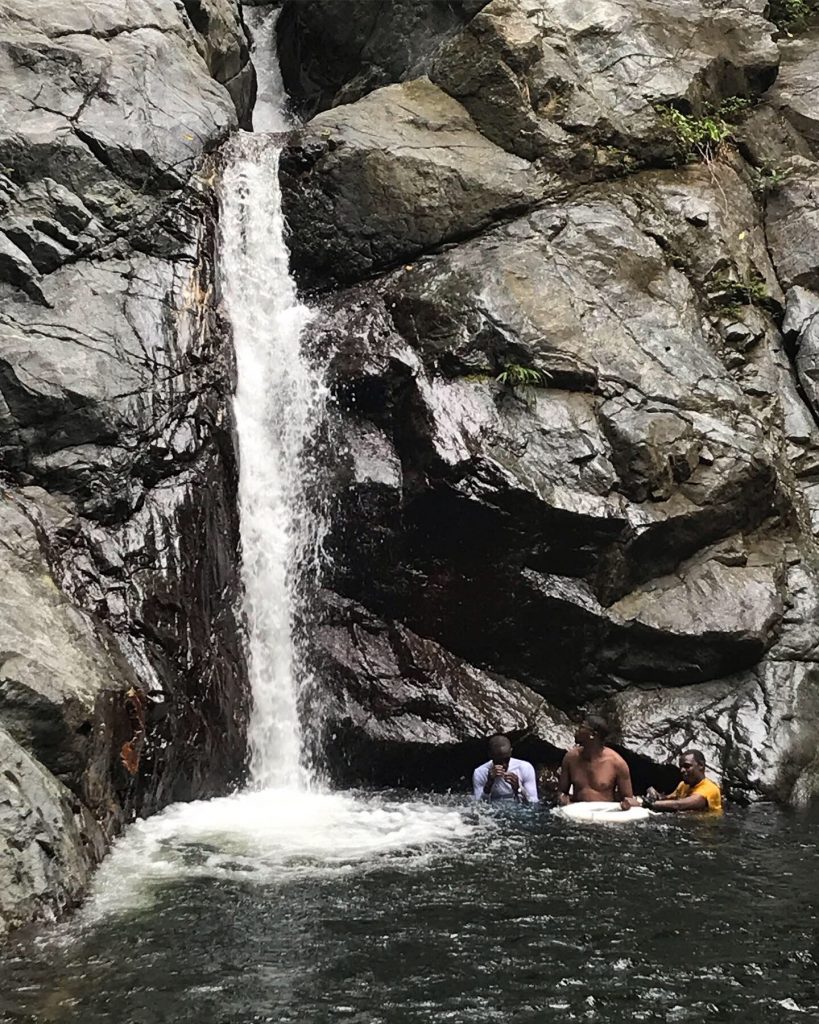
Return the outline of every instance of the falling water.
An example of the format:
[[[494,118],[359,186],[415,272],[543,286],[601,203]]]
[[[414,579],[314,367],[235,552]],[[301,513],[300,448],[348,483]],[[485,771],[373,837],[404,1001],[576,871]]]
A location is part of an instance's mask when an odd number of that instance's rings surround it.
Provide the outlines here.
[[[253,113],[253,127],[255,132],[283,132],[292,126],[287,111],[287,99],[277,58],[276,25],[281,9],[261,6],[245,8],[243,16],[252,38],[251,57],[256,71],[257,93]]]
[[[277,136],[238,134],[228,146],[220,189],[220,283],[225,306],[231,321],[237,364],[237,382],[234,405],[239,443],[239,497],[249,665],[253,704],[249,733],[252,783],[261,788],[295,783],[301,756],[297,697],[305,676],[295,652],[300,588],[311,569],[317,536],[316,523],[309,513],[305,490],[310,474],[307,443],[321,416],[324,392],[319,372],[310,365],[302,350],[301,335],[310,313],[299,301],[290,272],[278,178],[279,142]]]

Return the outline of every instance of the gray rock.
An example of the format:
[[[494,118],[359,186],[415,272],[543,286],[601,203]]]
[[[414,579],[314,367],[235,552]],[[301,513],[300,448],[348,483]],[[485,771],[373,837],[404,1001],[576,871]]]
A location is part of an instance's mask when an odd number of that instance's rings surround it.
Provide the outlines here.
[[[4,111],[0,140],[0,458],[6,487],[0,503],[6,588],[0,692],[0,730],[16,768],[0,796],[3,832],[21,837],[0,863],[0,916],[2,928],[59,913],[79,897],[90,870],[123,820],[179,799],[224,793],[244,772],[247,688],[238,600],[236,482],[229,410],[231,364],[224,325],[206,298],[212,292],[213,234],[205,185],[207,155],[230,129],[248,116],[254,83],[236,4],[221,0],[136,0],[126,5],[108,0],[89,5],[23,1],[3,6],[0,22],[0,91]]]
[[[0,778],[0,939],[13,927],[35,920],[51,920],[78,902],[83,894],[93,867],[106,847],[105,838],[88,810],[33,757],[17,744],[4,729],[0,727],[0,760],[4,766]]]
[[[183,0],[185,10],[198,35],[195,44],[204,58],[211,76],[225,87],[233,100],[240,126],[250,130],[252,109],[255,98],[255,73],[251,63],[246,35],[241,20],[238,4],[232,0]]]
[[[527,162],[505,153],[481,135],[462,106],[424,79],[378,90],[356,103],[326,111],[297,133],[282,154],[281,167],[284,209],[290,229],[289,239],[294,267],[305,281],[353,279],[482,228],[501,215],[533,204],[539,195],[538,176]]]
[[[706,102],[718,105],[725,97],[762,91],[774,78],[779,57],[762,14],[763,3],[747,4],[744,10],[692,0],[681,4],[632,3],[626,6],[604,0],[584,5],[568,5],[557,0],[545,4],[535,0],[491,0],[461,32],[443,46],[430,76],[465,105],[485,135],[509,151],[528,158],[542,157],[549,166],[581,172],[601,158],[596,146],[622,148],[641,162],[668,154],[667,134],[654,108],[656,104],[673,102],[698,109]]]
[[[769,104],[766,99],[758,105],[746,113],[739,125],[733,129],[733,133],[744,156],[757,168],[782,170],[793,155],[811,157],[811,147],[788,120],[784,113]]]
[[[733,797],[744,800],[772,797],[805,806],[819,794],[815,766],[815,725],[819,711],[819,691],[815,660],[816,643],[812,624],[816,611],[816,581],[813,572],[802,564],[791,568],[788,585],[792,606],[786,616],[779,641],[753,670],[697,686],[670,689],[647,686],[620,692],[606,707],[619,724],[622,740],[662,762],[693,746],[704,750],[711,766]]]
[[[819,165],[802,159],[794,158],[787,178],[768,199],[766,214],[766,228],[772,258],[783,287],[787,288],[797,285],[819,291]]]
[[[724,564],[720,556],[695,560],[693,564],[681,566],[674,576],[657,578],[637,588],[610,606],[607,613],[624,627],[613,634],[608,642],[614,648],[604,652],[601,658],[618,676],[634,679],[658,679],[684,681],[727,674],[743,663],[754,665],[774,640],[783,614],[783,598],[781,586],[782,561],[772,563],[763,557],[760,564],[749,564],[748,557],[740,548],[739,558],[744,564]]]
[[[134,235],[159,216],[162,203],[171,200],[173,191],[183,188],[204,154],[235,124],[234,108],[225,89],[211,78],[196,45],[205,48],[205,42],[171,0],[146,0],[126,5],[107,0],[90,8],[50,0],[44,3],[24,0],[6,9],[0,33],[0,90],[5,115],[0,131],[0,159],[9,183],[6,200],[13,242],[42,270],[52,269],[116,236]],[[31,189],[41,210],[36,225],[27,219]],[[4,278],[19,286],[19,273]],[[226,30],[220,30],[219,40],[226,41]]]
[[[341,446],[348,437],[352,466],[338,477],[328,584],[392,628],[407,628],[481,670],[517,680],[568,713],[595,705],[619,709],[649,689],[673,702],[678,691],[719,694],[736,719],[734,791],[790,798],[787,763],[792,754],[785,728],[772,736],[764,781],[753,774],[755,725],[750,704],[737,704],[737,679],[756,679],[790,628],[784,550],[792,530],[777,517],[787,507],[799,522],[816,466],[817,434],[771,314],[784,301],[743,163],[735,158],[711,166],[642,174],[551,205],[373,281],[325,299],[309,340],[318,352],[332,351],[331,382],[344,414],[336,422]],[[398,771],[402,718],[396,712],[394,734],[379,739],[377,761]],[[540,372],[539,386],[503,387],[497,375],[517,364]],[[775,677],[807,694],[800,669],[788,663]],[[650,740],[646,751],[663,761],[677,751]],[[624,730],[624,743],[639,751],[642,733]],[[334,634],[338,658],[347,642],[344,631]],[[810,522],[800,542],[810,548]],[[355,526],[368,521],[366,540]],[[341,773],[353,772],[353,753]]]
[[[776,81],[767,94],[766,101],[775,109],[779,111],[806,142],[815,155],[819,155],[819,95],[817,95],[816,82],[819,75],[819,26],[815,26],[795,38],[780,42],[781,60],[781,69]]]
[[[106,650],[106,640],[79,609],[73,606],[56,585],[45,561],[33,522],[24,512],[24,507],[5,494],[0,509],[1,538],[0,557],[5,584],[0,600],[0,646],[4,652],[0,669],[0,716],[7,730],[65,784],[79,790],[81,777],[89,765],[88,746],[98,700],[105,691],[128,689],[128,678],[123,664]]]
[[[783,324],[783,332],[795,345],[795,362],[803,390],[815,415],[819,416],[819,294],[804,288],[796,286],[787,293],[786,315]]]
[[[0,757],[3,767],[0,789],[0,932],[31,919],[51,919],[79,898],[90,870],[130,811],[131,778],[121,759],[125,744],[141,743],[127,707],[138,683],[110,635],[64,596],[48,566],[34,519],[47,515],[56,526],[66,524],[66,512],[44,494],[32,492],[15,497],[5,490],[0,501],[0,561],[4,582],[0,606],[0,647],[3,651],[0,679]]]
[[[190,367],[179,363],[173,322],[184,318],[185,289],[191,280],[190,267],[138,253],[130,258],[75,262],[51,272],[43,282],[47,308],[11,297],[0,307],[0,351],[2,411],[0,418],[0,449],[4,468],[23,479],[76,497],[83,513],[107,519],[133,508],[140,496],[140,465],[152,458],[161,465],[167,430],[180,417],[180,403],[185,403]]]

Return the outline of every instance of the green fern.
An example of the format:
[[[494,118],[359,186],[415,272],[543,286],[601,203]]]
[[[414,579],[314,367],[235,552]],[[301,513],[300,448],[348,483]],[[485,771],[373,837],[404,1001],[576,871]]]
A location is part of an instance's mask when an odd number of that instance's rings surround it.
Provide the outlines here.
[[[496,379],[499,383],[511,387],[529,386],[536,387],[544,387],[550,376],[544,371],[538,369],[517,364],[508,364],[497,374]]]
[[[683,161],[689,161],[698,157],[706,161],[713,158],[721,146],[733,137],[734,124],[741,119],[751,105],[750,100],[743,97],[736,96],[727,98],[717,107],[708,107],[702,116],[688,115],[671,106],[660,104],[654,107],[675,138],[679,155]]]

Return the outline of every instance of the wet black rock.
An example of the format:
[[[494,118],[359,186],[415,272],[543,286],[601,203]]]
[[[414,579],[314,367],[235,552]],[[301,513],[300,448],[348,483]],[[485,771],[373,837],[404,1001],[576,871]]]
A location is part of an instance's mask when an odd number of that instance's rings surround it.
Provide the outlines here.
[[[344,626],[322,624],[333,700],[333,765],[342,779],[406,780],[405,764],[435,763],[436,736],[460,699],[435,686],[423,713],[402,714],[415,701],[399,651],[430,643],[455,678],[464,666],[499,680],[509,693],[535,693],[570,719],[593,706],[610,714],[622,744],[664,763],[699,739],[735,796],[808,802],[815,788],[816,686],[812,634],[819,439],[815,417],[815,299],[810,239],[815,163],[772,84],[780,57],[760,2],[740,12],[721,4],[689,4],[664,35],[634,12],[618,12],[623,48],[642,22],[641,47],[657,57],[649,77],[624,61],[602,62],[606,5],[578,13],[557,2],[538,14],[525,3],[495,0],[441,42],[421,69],[468,110],[475,130],[540,174],[540,194],[526,208],[494,212],[495,224],[423,240],[405,217],[388,222],[373,247],[366,220],[344,212],[421,203],[404,170],[428,158],[430,182],[440,173],[436,151],[389,146],[390,180],[341,172],[349,125],[373,124],[373,138],[356,136],[364,167],[378,152],[385,96],[413,93],[409,80],[318,115],[291,143],[283,180],[294,230],[294,266],[308,285],[360,280],[319,298],[309,339],[317,358],[328,359],[332,393],[333,499],[326,584],[343,608]],[[695,118],[737,93],[752,98],[735,130],[739,148],[724,143],[706,163],[666,166],[681,143],[655,107],[669,101]],[[559,42],[565,53],[583,48],[559,88],[538,91]],[[599,167],[600,151],[614,145],[634,154],[614,179]],[[695,32],[682,56],[668,42],[683,23]],[[784,82],[806,50],[782,46]],[[374,677],[356,668],[364,650],[373,651]],[[464,737],[444,741],[460,767]],[[765,163],[775,152],[787,155],[781,172]],[[584,146],[594,166],[582,168]]]
[[[5,11],[0,34],[0,82],[4,112],[0,136],[0,451],[5,603],[0,711],[4,767],[0,883],[0,929],[57,914],[79,898],[91,870],[124,820],[173,800],[222,793],[242,777],[247,703],[243,644],[238,609],[236,471],[228,396],[232,371],[227,332],[209,300],[213,285],[213,240],[208,155],[238,122],[247,123],[255,87],[238,6],[226,0],[77,4],[24,0]]]
[[[499,729],[512,737],[518,755],[553,764],[572,742],[572,730],[568,718],[523,684],[477,669],[434,642],[417,635],[399,623],[384,623],[362,606],[331,594],[325,594],[320,622],[313,639],[313,663],[322,681],[323,699],[320,740],[328,768],[337,779],[376,784],[402,785],[412,788],[463,786],[474,766],[485,758],[486,737]]]
[[[441,42],[459,30],[489,0],[402,0],[388,3],[369,0],[284,0],[277,26],[282,74],[286,89],[301,114],[309,116],[340,103],[350,103],[376,88],[427,73],[432,56]]]

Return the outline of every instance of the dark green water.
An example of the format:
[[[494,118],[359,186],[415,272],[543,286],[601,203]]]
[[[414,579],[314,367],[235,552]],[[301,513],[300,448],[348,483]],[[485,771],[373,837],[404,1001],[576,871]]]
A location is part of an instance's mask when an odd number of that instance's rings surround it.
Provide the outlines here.
[[[9,948],[1,968],[0,1019],[18,1022],[196,1022],[200,1024],[267,1022],[386,1024],[526,1022],[739,1021],[746,1023],[819,1020],[819,882],[817,852],[819,821],[763,808],[731,811],[721,819],[669,818],[631,826],[572,825],[539,810],[481,811],[455,804],[402,803],[398,795],[358,799],[357,827],[380,829],[378,843],[342,836],[337,850],[331,821],[322,836],[292,848],[279,835],[276,856],[268,854],[276,824],[266,820],[267,838],[251,834],[238,846],[221,851],[215,837],[164,838],[113,858],[95,903],[71,922]],[[425,823],[417,836],[398,834],[409,817]],[[145,864],[147,881],[117,876],[137,869]],[[252,862],[255,843],[267,868],[259,873]],[[164,866],[155,875],[147,868],[160,857]],[[447,816],[447,827],[436,828],[437,815]]]

